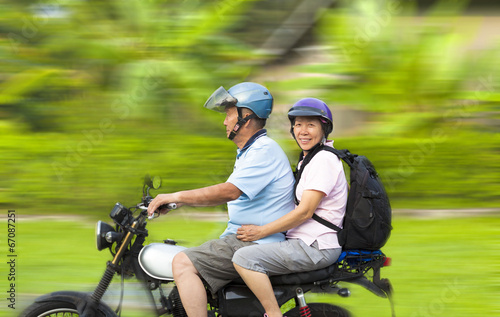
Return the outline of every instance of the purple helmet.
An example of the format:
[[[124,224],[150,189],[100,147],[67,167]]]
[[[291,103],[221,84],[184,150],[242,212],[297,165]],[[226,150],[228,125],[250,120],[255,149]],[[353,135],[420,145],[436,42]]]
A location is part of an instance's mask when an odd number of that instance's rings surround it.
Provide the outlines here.
[[[304,98],[295,103],[289,111],[288,116],[292,126],[291,132],[293,136],[293,126],[296,116],[310,116],[319,117],[323,125],[324,132],[326,137],[332,132],[333,128],[333,120],[331,112],[327,105],[322,101],[318,99],[314,98]]]

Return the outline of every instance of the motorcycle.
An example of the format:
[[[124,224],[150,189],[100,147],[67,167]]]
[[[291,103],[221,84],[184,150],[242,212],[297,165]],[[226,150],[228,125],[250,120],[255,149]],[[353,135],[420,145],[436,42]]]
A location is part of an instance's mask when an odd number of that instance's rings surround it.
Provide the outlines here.
[[[122,295],[124,286],[123,279],[134,277],[142,283],[151,302],[152,307],[158,316],[167,315],[177,317],[187,316],[175,285],[171,289],[168,295],[165,294],[164,285],[174,283],[171,264],[175,255],[185,249],[172,240],[144,245],[149,232],[146,228],[148,220],[147,208],[152,199],[150,189],[159,189],[161,182],[160,178],[147,176],[144,181],[142,201],[135,206],[128,208],[117,202],[109,215],[115,226],[99,221],[96,226],[96,246],[99,251],[109,249],[114,259],[107,262],[105,271],[95,290],[91,293],[68,291],[59,291],[44,295],[38,298],[20,314],[23,317],[76,316],[86,317],[93,316],[115,317],[121,314],[122,298],[116,310],[111,309],[102,299],[116,273],[122,276]],[[390,265],[390,259],[380,251],[349,250],[342,253],[337,262],[326,268],[319,270],[271,277],[274,292],[280,306],[288,302],[295,302],[295,307],[283,314],[289,317],[306,316],[313,317],[351,316],[348,310],[336,305],[325,303],[307,303],[304,294],[308,292],[336,294],[342,297],[350,296],[349,289],[339,286],[338,282],[346,282],[360,285],[380,297],[389,299],[394,317],[394,307],[391,299],[392,287],[388,278],[381,278],[381,268]],[[207,316],[230,317],[263,316],[264,310],[257,299],[241,279],[236,279],[212,295],[207,288]],[[176,209],[176,204],[168,204],[167,209]]]

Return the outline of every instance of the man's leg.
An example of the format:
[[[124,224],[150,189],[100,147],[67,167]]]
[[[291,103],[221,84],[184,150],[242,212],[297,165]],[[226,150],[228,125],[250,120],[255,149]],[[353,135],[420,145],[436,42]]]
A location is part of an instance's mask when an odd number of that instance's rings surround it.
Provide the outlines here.
[[[174,279],[178,289],[181,300],[186,312],[189,317],[207,317],[207,297],[205,288],[196,268],[186,254],[180,251],[174,258],[172,262]]]

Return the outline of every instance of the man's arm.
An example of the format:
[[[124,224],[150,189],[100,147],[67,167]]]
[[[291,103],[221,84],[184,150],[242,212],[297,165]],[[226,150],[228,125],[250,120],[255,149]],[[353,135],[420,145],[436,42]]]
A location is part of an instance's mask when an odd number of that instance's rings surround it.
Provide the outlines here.
[[[148,214],[152,215],[161,205],[165,205],[169,203],[175,203],[179,206],[186,205],[199,207],[206,206],[215,206],[223,204],[236,199],[241,196],[242,192],[241,190],[231,183],[226,182],[211,186],[202,188],[184,191],[168,194],[158,194],[148,207]]]

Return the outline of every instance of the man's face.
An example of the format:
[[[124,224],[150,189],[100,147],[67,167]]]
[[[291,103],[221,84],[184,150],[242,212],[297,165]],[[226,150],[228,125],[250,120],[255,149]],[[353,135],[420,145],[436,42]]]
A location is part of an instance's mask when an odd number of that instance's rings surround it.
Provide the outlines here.
[[[225,109],[226,115],[224,122],[225,128],[226,126],[226,132],[228,138],[238,120],[238,116],[237,107],[229,107]]]

